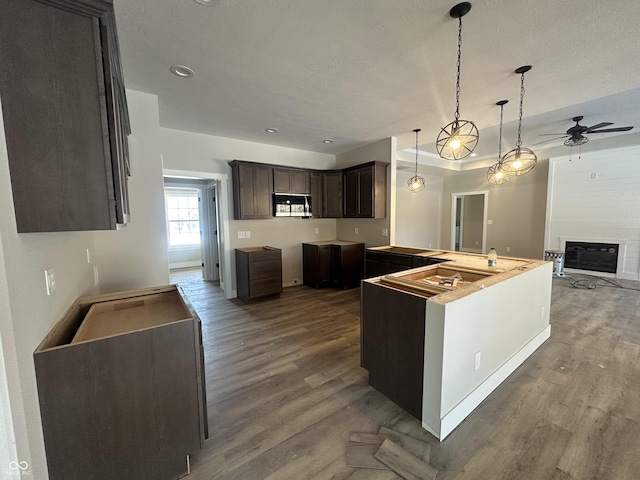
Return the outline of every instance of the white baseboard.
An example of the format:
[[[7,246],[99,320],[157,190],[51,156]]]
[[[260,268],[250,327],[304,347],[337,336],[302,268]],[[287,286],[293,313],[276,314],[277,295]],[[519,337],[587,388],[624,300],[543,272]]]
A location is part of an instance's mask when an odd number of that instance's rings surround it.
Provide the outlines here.
[[[196,267],[200,267],[202,266],[202,262],[197,260],[196,261],[180,262],[174,263],[170,263],[169,265],[169,269],[176,269],[185,268]]]
[[[440,435],[435,434],[433,429],[423,423],[423,428],[433,434],[442,441],[490,394],[510,375],[538,348],[550,337],[551,326],[549,325],[516,353],[495,372],[449,412],[440,419]]]

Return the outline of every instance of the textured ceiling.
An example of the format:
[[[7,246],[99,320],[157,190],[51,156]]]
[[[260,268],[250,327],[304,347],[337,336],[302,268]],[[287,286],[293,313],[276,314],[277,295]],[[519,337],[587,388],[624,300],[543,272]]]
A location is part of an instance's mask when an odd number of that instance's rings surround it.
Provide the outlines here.
[[[455,68],[458,22],[447,14],[455,2],[436,0],[220,0],[215,7],[204,7],[191,0],[115,0],[126,87],[159,95],[161,125],[170,128],[335,154],[390,136],[397,136],[400,148],[414,146],[413,128],[422,128],[420,148],[435,154],[434,142],[440,127],[453,120],[455,105]],[[636,125],[628,139],[633,139],[640,128],[640,63],[637,57],[640,40],[640,3],[636,0],[589,2],[582,0],[477,0],[463,20],[461,118],[475,121],[480,131],[478,158],[497,156],[499,109],[494,103],[503,98],[511,101],[505,106],[503,152],[514,147],[517,125],[520,77],[512,72],[521,65],[534,65],[525,78],[523,146],[549,139],[539,134],[564,131],[573,125],[572,116],[584,115],[584,126],[607,121],[619,126]],[[193,78],[181,79],[168,72],[172,64],[185,64],[197,72]],[[597,148],[598,141],[595,134],[582,149]],[[561,146],[561,141],[536,147],[540,150]],[[277,134],[267,135],[267,126],[279,129]],[[336,140],[331,146],[321,143],[327,137]]]

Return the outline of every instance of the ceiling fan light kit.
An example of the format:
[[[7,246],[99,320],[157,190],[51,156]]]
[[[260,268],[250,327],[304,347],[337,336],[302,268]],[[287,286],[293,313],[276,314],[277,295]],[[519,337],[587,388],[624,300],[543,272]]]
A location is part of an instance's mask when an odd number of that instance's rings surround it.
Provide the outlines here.
[[[504,164],[501,154],[502,130],[504,105],[509,102],[507,100],[501,100],[495,103],[500,107],[500,122],[498,152],[498,157],[497,162],[488,169],[487,174],[487,179],[490,184],[499,185],[506,183],[510,180],[511,174],[508,169]]]
[[[516,144],[516,148],[506,153],[502,159],[502,163],[510,173],[517,176],[521,176],[531,171],[537,165],[537,157],[531,149],[522,147],[521,132],[524,92],[525,94],[524,83],[524,74],[533,68],[529,65],[517,68],[514,72],[521,75],[520,102],[518,128],[518,135]]]
[[[418,175],[418,135],[421,129],[414,129],[416,139],[415,150],[415,172],[413,176],[407,181],[408,189],[416,194],[424,189],[425,182],[424,178]]]
[[[458,34],[457,64],[456,87],[456,107],[454,121],[441,128],[436,141],[436,150],[441,158],[449,160],[458,160],[466,157],[472,153],[476,147],[479,138],[478,129],[472,121],[466,120],[460,120],[459,115],[460,76],[462,33],[462,17],[470,11],[471,7],[471,3],[467,2],[463,2],[454,6],[450,11],[450,16],[459,20]]]

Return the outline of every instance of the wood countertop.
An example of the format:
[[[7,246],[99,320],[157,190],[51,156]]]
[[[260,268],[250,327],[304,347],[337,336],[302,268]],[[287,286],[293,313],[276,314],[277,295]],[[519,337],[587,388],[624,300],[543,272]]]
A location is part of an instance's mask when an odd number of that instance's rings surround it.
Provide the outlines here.
[[[368,282],[381,283],[388,287],[403,290],[416,295],[422,296],[437,303],[444,304],[448,303],[495,284],[509,279],[535,268],[545,265],[549,261],[504,257],[498,256],[497,267],[488,267],[486,255],[460,252],[440,251],[434,254],[427,254],[423,249],[421,254],[415,254],[419,256],[427,256],[447,260],[437,264],[415,268],[365,280]],[[477,275],[471,283],[465,282],[457,288],[444,288],[431,285],[424,279],[433,275],[438,269],[446,270],[446,276],[458,271],[463,277],[468,273]],[[390,252],[403,253],[404,247],[391,247],[394,249],[375,249]]]

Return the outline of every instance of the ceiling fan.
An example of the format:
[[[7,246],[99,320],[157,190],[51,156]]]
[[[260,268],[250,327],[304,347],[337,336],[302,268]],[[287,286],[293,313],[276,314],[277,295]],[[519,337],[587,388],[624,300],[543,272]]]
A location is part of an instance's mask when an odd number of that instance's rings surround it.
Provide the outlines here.
[[[588,127],[578,124],[583,118],[583,116],[576,116],[571,119],[577,124],[571,127],[564,133],[542,134],[545,135],[554,135],[558,137],[535,144],[536,145],[553,141],[560,139],[565,138],[564,145],[572,147],[582,145],[588,142],[589,138],[585,134],[619,132],[632,130],[633,126],[610,128],[602,128],[614,124],[611,122],[602,122],[592,126]]]

